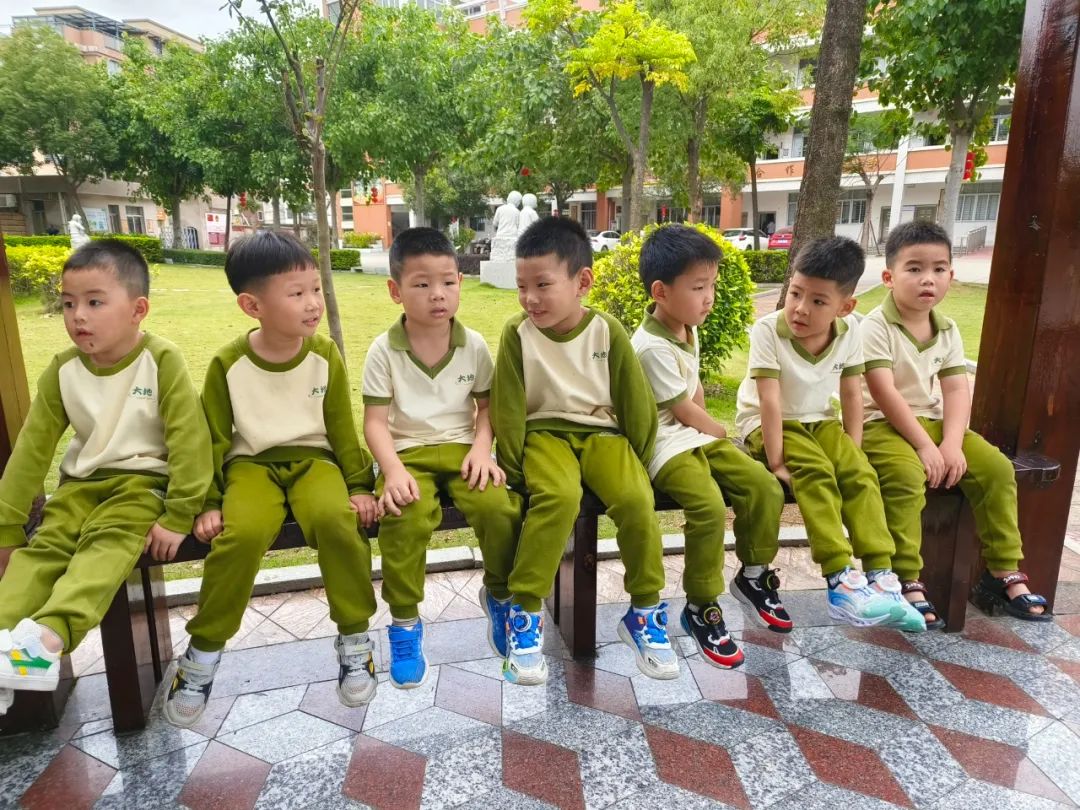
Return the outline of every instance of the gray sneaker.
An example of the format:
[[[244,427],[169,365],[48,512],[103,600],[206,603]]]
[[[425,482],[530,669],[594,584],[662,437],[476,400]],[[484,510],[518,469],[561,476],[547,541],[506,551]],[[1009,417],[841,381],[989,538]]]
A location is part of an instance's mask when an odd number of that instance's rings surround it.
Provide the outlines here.
[[[165,718],[173,725],[184,728],[189,728],[198,722],[204,712],[213,683],[213,679],[221,659],[219,655],[216,661],[211,665],[195,662],[190,656],[190,647],[179,660],[176,675],[171,685],[164,709]]]
[[[350,707],[357,707],[368,703],[374,698],[377,687],[377,681],[372,652],[373,646],[367,632],[345,636],[338,634],[334,644],[338,657],[339,665],[338,688],[339,698],[344,705]]]

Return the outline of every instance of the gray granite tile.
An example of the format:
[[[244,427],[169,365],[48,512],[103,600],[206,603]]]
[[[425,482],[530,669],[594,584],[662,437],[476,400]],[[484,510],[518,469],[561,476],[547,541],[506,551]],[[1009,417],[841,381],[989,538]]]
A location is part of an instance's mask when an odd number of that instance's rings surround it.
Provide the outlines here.
[[[95,734],[112,729],[113,723],[111,718],[102,719],[82,724],[70,739],[77,739]]]
[[[959,808],[1008,808],[1008,810],[1060,810],[1066,806],[1054,801],[1034,796],[970,778],[938,802],[931,806],[937,810],[955,810]]]
[[[317,802],[325,802],[328,808],[346,806],[341,790],[351,757],[356,735],[350,732],[349,736],[275,764],[271,769],[255,807],[259,810],[286,810],[313,805]]]
[[[579,758],[586,808],[594,810],[611,806],[620,806],[622,800],[659,782],[651,750],[642,727],[635,724],[624,733],[589,745],[581,751]]]
[[[815,700],[793,701],[780,697],[773,697],[773,703],[784,720],[827,735],[836,737],[864,746],[873,747],[892,740],[900,739],[918,725],[914,721],[844,700]]]
[[[1080,638],[1073,638],[1073,639],[1057,647],[1050,653],[1053,657],[1071,661],[1080,661]]]
[[[764,646],[746,642],[740,642],[745,657],[743,665],[739,667],[739,671],[749,675],[761,676],[790,664],[799,659],[797,655]]]
[[[1059,654],[1053,651],[1067,644],[1076,640],[1069,632],[1053,622],[1039,622],[1027,621],[1010,617],[1005,617],[999,621],[1034,649],[1043,654]]]
[[[934,666],[923,658],[891,673],[887,678],[890,684],[917,715],[928,722],[934,722],[937,713],[964,701],[964,695],[943,676]]]
[[[424,779],[421,808],[433,810],[454,807],[495,790],[502,785],[502,759],[501,730],[490,728],[486,731],[471,735],[465,743],[428,758]]]
[[[743,742],[730,750],[731,759],[742,782],[745,793],[753,807],[764,807],[770,805],[792,794],[804,786],[816,781],[810,767],[794,739],[785,729],[765,731]]]
[[[639,673],[630,678],[639,707],[643,708],[651,706],[668,707],[690,704],[701,700],[702,696],[689,666],[682,661],[678,678],[670,680],[658,680]]]
[[[1007,675],[1030,664],[1033,660],[1038,660],[1036,656],[996,645],[962,639],[957,643],[945,646],[928,653],[931,658],[968,667],[972,669],[1003,675]]]
[[[916,656],[873,644],[851,640],[828,647],[813,654],[812,658],[841,665],[849,668],[884,676],[909,665],[919,660]]]
[[[64,747],[65,743],[60,734],[47,733],[33,733],[0,738],[0,806],[4,806],[4,802],[17,800],[48,766],[57,753]]]
[[[476,797],[458,806],[462,810],[500,810],[512,808],[514,810],[554,810],[554,806],[533,798],[501,786],[492,791]]]
[[[899,806],[888,802],[821,782],[816,782],[799,788],[797,792],[770,806],[770,810],[833,810],[839,807],[848,807],[860,810],[891,810]]]
[[[709,701],[702,701],[673,712],[655,715],[643,713],[643,719],[650,723],[674,732],[728,748],[762,733],[783,729],[781,724],[772,719],[731,707]]]
[[[270,691],[240,695],[236,698],[227,716],[218,730],[219,736],[289,712],[298,708],[308,687],[303,685]]]
[[[73,725],[112,717],[105,674],[85,675],[78,678],[65,706],[61,722],[65,725]]]
[[[487,640],[487,618],[477,618],[443,622],[425,622],[424,651],[430,665],[435,666],[445,663],[464,662],[491,656],[491,649]],[[558,632],[553,622],[547,622],[545,635]]]
[[[877,748],[878,755],[917,807],[926,807],[967,780],[967,775],[948,750],[926,726],[918,726],[905,733],[904,738],[888,741]]]
[[[1054,722],[1051,718],[1038,716],[973,700],[967,700],[936,713],[932,718],[932,722],[943,727],[1012,745],[1020,744]]]
[[[123,769],[116,774],[95,806],[95,810],[157,810],[161,808],[175,806],[176,799],[204,751],[208,743],[203,742],[192,746],[171,752],[159,757],[143,761],[132,767]]]
[[[1068,675],[1046,660],[1039,658],[1033,660],[1026,666],[1013,672],[1010,678],[1050,713],[1060,719],[1080,705],[1080,686]]]
[[[361,803],[343,795],[337,795],[324,798],[316,801],[310,804],[303,805],[304,810],[371,810],[368,805]]]
[[[778,695],[792,701],[809,700],[830,700],[836,697],[809,659],[800,659],[763,676],[763,680],[767,680],[771,689]]]
[[[352,735],[352,731],[299,711],[294,711],[217,737],[218,741],[272,764],[295,757],[305,752]]]
[[[791,616],[796,627],[805,628],[835,626],[843,624],[829,616],[825,588],[812,590],[798,591],[782,591],[784,605]]]
[[[617,806],[618,810],[666,810],[671,807],[679,810],[724,810],[729,806],[706,797],[690,792],[669,784],[661,782],[631,796],[622,799]]]
[[[933,657],[934,653],[944,648],[965,641],[959,633],[947,633],[939,630],[915,634],[905,634],[905,639],[923,655]]]
[[[553,663],[549,658],[549,679],[546,684],[535,686],[525,686],[508,683],[504,683],[502,691],[502,717],[504,726],[541,714],[551,708],[569,703],[564,680],[561,675],[562,669],[552,672],[551,668]]]
[[[1028,757],[1074,802],[1080,805],[1080,737],[1065,725],[1061,723],[1055,723],[1028,741]]]
[[[376,699],[368,706],[364,722],[365,731],[423,710],[432,707],[434,703],[439,674],[438,667],[430,667],[427,678],[421,686],[410,689],[397,689],[390,684],[385,674],[379,676],[379,686]]]
[[[595,668],[631,678],[641,673],[637,666],[634,653],[629,646],[621,642],[616,642],[598,646],[596,657],[592,663]]]
[[[265,691],[337,678],[338,664],[331,639],[314,639],[225,652],[215,678],[213,695],[217,697]]]
[[[808,656],[834,645],[848,641],[847,637],[842,632],[841,627],[829,626],[814,627],[797,625],[787,636],[799,649],[804,656]]]
[[[471,661],[461,662],[454,664],[455,667],[491,678],[500,681],[504,681],[502,671],[503,659],[496,657],[489,657]]]
[[[373,729],[365,729],[364,734],[408,750],[431,756],[459,745],[468,737],[490,730],[491,726],[474,719],[437,707],[433,707],[389,723],[384,724]]]
[[[629,607],[629,602],[622,602],[597,605],[596,616],[596,642],[600,644],[617,642],[621,643],[617,634],[617,625]]]
[[[161,720],[152,720],[144,730],[136,734],[116,736],[111,730],[73,740],[71,744],[88,754],[115,768],[128,769],[146,760],[153,759],[173,751],[188,747],[207,740],[204,736],[188,730],[174,727]]]
[[[543,713],[513,724],[512,730],[568,748],[579,752],[590,745],[625,733],[632,725],[629,721],[611,714],[572,704],[557,704]]]

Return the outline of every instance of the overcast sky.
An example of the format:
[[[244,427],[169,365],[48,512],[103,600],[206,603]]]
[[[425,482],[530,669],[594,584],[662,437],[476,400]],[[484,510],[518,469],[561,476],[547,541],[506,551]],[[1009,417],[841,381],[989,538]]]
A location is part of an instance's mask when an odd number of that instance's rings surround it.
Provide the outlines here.
[[[227,31],[233,24],[226,11],[220,9],[226,0],[137,0],[71,0],[0,0],[0,26],[9,27],[13,16],[34,14],[34,7],[56,7],[66,5],[75,5],[96,13],[116,19],[135,18],[149,18],[184,34],[197,38],[201,36],[211,37]]]

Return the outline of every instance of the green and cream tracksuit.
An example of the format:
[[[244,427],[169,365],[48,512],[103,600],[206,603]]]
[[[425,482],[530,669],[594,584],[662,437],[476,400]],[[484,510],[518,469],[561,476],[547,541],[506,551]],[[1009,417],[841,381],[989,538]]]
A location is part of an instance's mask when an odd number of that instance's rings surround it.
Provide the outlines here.
[[[891,368],[896,388],[936,445],[942,442],[944,402],[934,384],[935,379],[967,372],[960,332],[953,321],[933,310],[930,314],[933,335],[927,342],[919,342],[904,326],[891,294],[859,324],[866,369]],[[923,567],[920,552],[922,541],[921,515],[925,504],[926,474],[913,446],[889,423],[863,383],[865,419],[863,449],[878,474],[887,520],[896,547],[892,568],[902,580],[917,580]],[[1013,467],[1008,458],[978,434],[967,429],[961,447],[969,468],[958,484],[971,505],[984,558],[990,570],[1014,571],[1023,557],[1017,514],[1017,492]]]
[[[441,522],[440,492],[449,495],[477,535],[485,566],[484,583],[491,595],[503,601],[510,596],[507,585],[521,523],[521,497],[507,487],[488,484],[484,490],[470,488],[461,475],[462,464],[475,439],[477,401],[488,400],[494,367],[483,336],[453,320],[448,354],[430,368],[412,353],[403,318],[375,339],[368,352],[363,375],[363,400],[365,405],[388,406],[388,425],[398,457],[419,485],[420,499],[403,507],[401,516],[386,514],[380,521],[379,537],[383,566],[382,595],[395,619],[415,619],[424,594],[425,553],[432,534]],[[376,488],[381,492],[383,483],[381,475]]]
[[[679,421],[671,407],[694,396],[700,384],[699,375],[700,360],[696,326],[689,329],[689,342],[681,342],[652,313],[655,305],[650,304],[631,341],[657,401],[659,423],[654,452],[647,468],[656,488],[672,497],[685,511],[686,562],[683,583],[690,602],[705,605],[723,592],[724,536],[726,521],[725,497],[733,505],[735,516],[736,555],[746,565],[767,565],[775,558],[778,547],[779,522],[784,500],[782,488],[768,469],[744,453],[728,439],[717,439]]]
[[[852,551],[867,570],[890,568],[894,547],[886,523],[878,480],[864,454],[844,431],[832,401],[842,378],[863,373],[864,366],[856,319],[851,315],[834,322],[832,340],[819,355],[812,355],[796,340],[780,310],[758,319],[751,332],[748,371],[737,392],[737,429],[754,456],[767,463],[761,428],[761,414],[756,379],[770,376],[779,380],[782,417],[784,462],[791,475],[793,492],[804,519],[814,561],[829,575],[850,565]],[[850,535],[850,543],[842,533],[845,525]]]
[[[636,607],[654,606],[665,583],[661,541],[649,477],[643,465],[651,459],[657,431],[657,410],[652,393],[623,326],[608,314],[589,309],[575,328],[564,335],[535,327],[523,312],[509,319],[500,338],[491,401],[491,414],[499,461],[512,485],[527,490],[530,499],[508,587],[516,602],[530,612],[539,611],[551,588],[565,546],[579,511],[583,483],[603,501],[617,528],[617,540],[626,570],[624,585]]]
[[[317,551],[332,618],[343,635],[365,631],[375,608],[369,545],[350,506],[349,495],[370,494],[374,485],[371,458],[358,442],[345,367],[335,343],[321,334],[304,340],[298,355],[284,363],[268,363],[253,351],[247,334],[224,346],[211,361],[204,384],[203,405],[211,435],[215,474],[202,511],[221,510],[225,529],[212,542],[205,566],[197,613],[186,626],[196,650],[219,651],[238,630],[262,560],[290,510],[309,545]]]
[[[69,653],[100,622],[112,600],[143,552],[146,536],[155,523],[174,532],[189,533],[212,475],[210,441],[197,395],[179,350],[166,340],[146,333],[128,355],[111,367],[98,367],[74,347],[56,355],[39,380],[37,393],[0,482],[0,546],[9,547],[24,543],[23,524],[49,469],[56,446],[70,424],[75,434],[60,465],[61,483],[47,503],[43,519],[29,546],[14,551],[0,585],[0,629],[10,629],[27,616],[57,632]]]

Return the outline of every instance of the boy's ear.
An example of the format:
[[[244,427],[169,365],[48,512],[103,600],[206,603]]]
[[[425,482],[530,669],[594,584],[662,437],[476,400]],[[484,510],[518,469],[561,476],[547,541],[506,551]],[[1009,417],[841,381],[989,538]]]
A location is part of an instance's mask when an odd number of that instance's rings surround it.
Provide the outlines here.
[[[882,272],[881,278],[884,285],[889,288],[892,288],[893,284],[893,274],[891,270],[886,267]]]
[[[260,314],[260,308],[257,298],[249,292],[241,292],[237,297],[237,304],[246,315],[253,318],[258,319]]]
[[[661,280],[654,280],[650,286],[650,290],[649,291],[652,298],[657,301],[662,301],[666,300],[667,287]]]
[[[579,298],[584,298],[590,290],[594,282],[593,272],[591,267],[584,267],[579,272],[577,276],[577,289],[576,293]]]
[[[140,296],[134,301],[133,320],[135,324],[141,323],[147,316],[150,310],[150,304],[148,298],[144,296]]]
[[[399,283],[391,278],[387,278],[387,286],[391,299],[397,304],[401,304],[401,295]]]
[[[840,317],[845,317],[850,314],[855,308],[858,302],[858,300],[854,297],[849,297],[841,306],[837,316]]]

